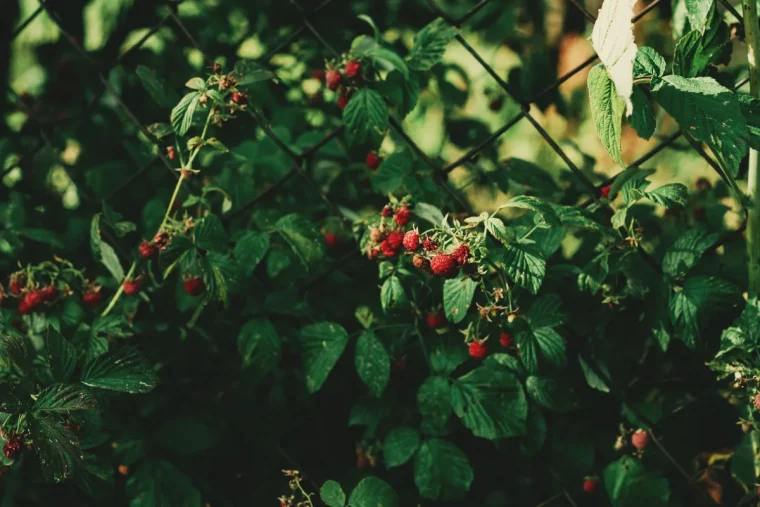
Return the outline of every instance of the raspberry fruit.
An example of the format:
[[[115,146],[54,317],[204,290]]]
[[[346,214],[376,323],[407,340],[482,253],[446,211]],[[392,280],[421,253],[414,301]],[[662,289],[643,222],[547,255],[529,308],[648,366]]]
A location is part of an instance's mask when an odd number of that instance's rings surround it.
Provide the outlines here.
[[[403,245],[407,250],[411,251],[415,251],[419,249],[420,245],[419,239],[419,235],[417,231],[412,230],[406,233],[403,238]]]
[[[755,397],[753,403],[756,409],[760,410],[760,393],[758,393]]]
[[[611,185],[607,185],[607,186],[602,187],[600,191],[602,197],[604,198],[608,198],[611,190]]]
[[[584,492],[589,495],[593,495],[596,491],[597,490],[598,482],[596,479],[591,478],[587,478],[584,482],[583,487]]]
[[[394,217],[394,221],[401,227],[405,226],[409,221],[411,217],[411,212],[408,207],[404,206],[397,211]]]
[[[631,441],[634,447],[639,450],[643,450],[648,446],[650,437],[647,431],[639,429],[631,436]]]
[[[337,101],[337,105],[340,110],[343,110],[346,106],[348,104],[349,100],[348,96],[343,95],[339,97]]]
[[[401,248],[403,244],[404,240],[404,236],[401,232],[397,231],[393,231],[387,236],[387,241],[391,248],[397,250]]]
[[[366,157],[365,162],[366,166],[371,170],[376,170],[380,166],[382,162],[382,158],[378,156],[376,152],[369,152]]]
[[[57,298],[58,294],[57,288],[53,285],[49,285],[44,287],[39,291],[41,296],[44,301],[48,302],[52,302]]]
[[[461,266],[461,265],[465,265],[470,255],[470,250],[468,245],[464,244],[458,247],[453,253],[453,254],[457,261],[457,264]]]
[[[380,243],[380,248],[382,252],[385,257],[394,257],[397,255],[398,251],[391,246],[387,238]]]
[[[438,247],[436,243],[430,239],[425,237],[422,241],[422,245],[424,250],[427,251],[433,251],[437,249]]]
[[[430,262],[430,266],[433,274],[437,276],[446,277],[451,277],[456,274],[457,262],[456,258],[452,255],[446,254],[440,254],[433,257]]]
[[[394,212],[392,208],[388,205],[386,205],[381,212],[381,215],[386,218],[392,216]]]
[[[338,88],[341,83],[342,79],[342,75],[338,72],[334,70],[328,70],[325,75],[325,81],[327,88],[334,91]]]
[[[361,73],[361,63],[358,61],[351,61],[345,64],[345,72],[348,77],[353,78],[357,76]]]
[[[8,442],[4,445],[3,450],[3,455],[8,459],[15,459],[20,451],[22,450],[24,445],[24,441],[23,437],[17,434],[11,437]]]
[[[102,301],[103,296],[101,292],[96,290],[92,290],[92,291],[84,293],[82,297],[82,301],[84,305],[90,308],[94,308],[98,306]]]
[[[384,234],[383,233],[380,229],[376,228],[372,228],[370,231],[370,240],[374,242],[379,242],[384,238]]]
[[[188,278],[184,281],[183,290],[189,295],[194,297],[200,295],[205,289],[205,285],[204,281],[199,277],[193,276]]]
[[[18,308],[21,314],[28,314],[32,312],[38,306],[44,301],[44,297],[41,291],[38,290],[27,293],[25,296],[20,302]]]
[[[500,344],[504,347],[512,347],[513,343],[513,337],[510,333],[502,332],[500,335],[499,340]]]
[[[322,81],[325,77],[325,71],[322,69],[316,69],[312,72],[311,77],[314,79]]]
[[[434,313],[429,313],[426,318],[426,321],[429,328],[433,329],[437,329],[446,326],[447,322],[444,312],[439,311]]]
[[[140,255],[143,259],[151,259],[157,253],[157,249],[155,245],[147,241],[143,240],[138,247],[138,251]]]
[[[333,248],[338,245],[338,240],[336,234],[331,232],[329,232],[324,234],[325,241],[328,248]]]
[[[231,96],[231,100],[235,103],[239,105],[247,103],[248,97],[247,93],[245,93],[233,92]]]
[[[133,280],[128,280],[123,283],[123,289],[125,294],[130,295],[136,295],[141,291],[142,287],[142,278],[138,278]]]
[[[167,155],[170,160],[174,160],[176,157],[176,151],[174,147],[170,146],[169,145],[166,149]]]
[[[479,341],[475,340],[469,343],[468,350],[470,356],[475,359],[481,360],[485,358],[488,354],[488,350],[485,344]]]
[[[23,277],[20,275],[12,275],[9,284],[9,288],[11,292],[15,295],[20,295],[22,292],[24,283],[23,282]]]
[[[152,242],[155,246],[161,250],[165,249],[167,245],[169,240],[169,235],[165,232],[161,231],[156,233],[154,237]],[[177,202],[179,201],[174,201]]]
[[[415,255],[413,258],[413,265],[417,268],[425,271],[429,273],[431,272],[430,261],[424,257],[420,255]]]

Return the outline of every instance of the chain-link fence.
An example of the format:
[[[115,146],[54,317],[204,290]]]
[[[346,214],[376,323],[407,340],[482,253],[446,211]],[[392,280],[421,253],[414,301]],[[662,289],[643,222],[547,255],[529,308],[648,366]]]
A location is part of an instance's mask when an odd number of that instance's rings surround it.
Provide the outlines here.
[[[208,67],[214,63],[213,55],[202,48],[177,13],[177,3],[169,2],[164,6],[169,12],[142,34],[140,38],[113,60],[105,62],[99,60],[83,47],[81,39],[70,32],[61,14],[66,8],[64,1],[47,0],[40,3],[33,13],[15,27],[10,35],[11,40],[18,38],[39,16],[45,16],[55,24],[61,35],[87,64],[90,71],[103,86],[78,113],[53,119],[43,118],[21,96],[10,88],[10,94],[18,109],[26,113],[39,133],[39,140],[2,173],[4,177],[15,168],[23,169],[44,150],[51,149],[60,160],[66,159],[61,149],[51,141],[51,135],[59,126],[86,118],[102,100],[112,101],[135,128],[159,147],[156,154],[144,163],[134,166],[131,173],[99,200],[87,193],[84,185],[77,185],[78,194],[84,203],[95,210],[115,196],[130,191],[154,167],[161,166],[175,178],[180,178],[175,166],[165,153],[162,142],[149,132],[145,121],[135,114],[110,83],[108,73],[126,60],[160,30],[169,29],[174,35],[199,51]],[[612,183],[619,173],[596,185],[531,112],[531,105],[557,90],[561,85],[596,62],[598,58],[593,55],[526,100],[473,48],[462,31],[456,37],[456,42],[473,58],[507,95],[520,105],[519,113],[456,159],[441,164],[432,159],[410,136],[399,122],[391,117],[390,127],[433,172],[435,181],[451,198],[452,202],[463,212],[471,211],[470,204],[462,193],[475,179],[456,188],[446,176],[454,170],[470,163],[502,136],[520,123],[528,122],[563,162],[585,190],[588,198],[584,205],[595,203],[612,210],[600,200],[600,188]],[[309,147],[297,152],[277,134],[275,126],[254,109],[248,109],[248,113],[253,121],[292,163],[292,167],[271,185],[227,215],[225,219],[233,218],[275,195],[293,178],[300,178],[317,193],[334,216],[347,221],[333,196],[328,195],[310,175],[311,164],[321,149],[343,133],[343,127],[335,128]],[[340,57],[340,52],[334,48],[317,28],[315,22],[329,5],[341,4],[344,0],[325,0],[313,7],[305,7],[293,0],[273,9],[288,9],[295,20],[288,33],[276,44],[257,60],[262,66],[268,66],[271,58],[301,38],[313,38],[329,57]],[[630,163],[629,167],[641,166],[682,138],[722,177],[722,170],[702,146],[682,129],[662,137],[657,145]],[[456,18],[449,15],[433,0],[426,0],[431,20],[438,16],[459,29],[486,6],[500,0],[480,0],[465,13]],[[658,427],[668,416],[656,424],[629,404],[638,419],[651,427],[652,440],[684,480],[692,483],[696,480],[673,456],[657,437]],[[566,489],[553,493],[542,505],[557,505],[559,501],[575,506],[579,504]],[[638,22],[666,3],[662,0],[654,0],[636,14],[632,22]],[[577,0],[569,0],[574,9],[578,9],[587,22],[593,24],[595,17]],[[745,225],[739,227],[713,245],[714,250],[742,233]],[[661,273],[661,268],[656,260],[639,246],[639,253],[651,267]],[[722,7],[741,24],[742,17],[727,0],[719,0]],[[625,398],[625,391],[610,393],[622,402]],[[128,259],[127,253],[115,241],[120,257]],[[334,262],[333,269],[338,269],[346,259],[342,258]],[[747,83],[746,77],[735,84],[737,89]],[[77,176],[68,170],[70,177],[75,185]],[[347,255],[358,255],[358,250]]]

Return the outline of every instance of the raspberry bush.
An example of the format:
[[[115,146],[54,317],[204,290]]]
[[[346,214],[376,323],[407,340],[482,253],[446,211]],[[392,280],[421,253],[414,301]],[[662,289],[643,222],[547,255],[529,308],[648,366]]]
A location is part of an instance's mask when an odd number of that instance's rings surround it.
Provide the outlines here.
[[[89,2],[84,6],[31,5],[25,0],[12,7],[8,100],[0,146],[4,192],[0,197],[0,504],[7,505],[112,505],[149,506],[256,505],[353,507],[422,505],[663,507],[756,504],[760,476],[760,222],[758,218],[760,103],[756,62],[757,14],[754,2],[674,1],[671,9],[619,0],[544,8],[485,2],[372,3],[328,1],[316,6],[239,2]],[[552,14],[564,19],[564,33],[551,25]]]

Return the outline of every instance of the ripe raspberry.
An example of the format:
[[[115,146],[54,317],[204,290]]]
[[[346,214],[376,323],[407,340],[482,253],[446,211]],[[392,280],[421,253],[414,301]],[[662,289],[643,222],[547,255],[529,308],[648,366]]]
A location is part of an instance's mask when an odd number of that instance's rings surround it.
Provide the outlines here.
[[[643,450],[648,446],[649,442],[649,435],[647,431],[639,429],[631,436],[631,441],[634,447],[639,450]]]
[[[447,322],[444,312],[439,311],[434,313],[428,313],[426,320],[427,324],[430,329],[437,329],[446,326]]]
[[[422,245],[424,250],[427,251],[433,251],[437,249],[438,247],[436,243],[430,239],[425,237],[422,241]]]
[[[513,343],[513,337],[510,333],[502,332],[499,339],[500,344],[504,347],[512,347]]]
[[[383,233],[380,229],[376,228],[372,228],[370,231],[370,240],[374,242],[378,242],[382,240],[384,238],[384,234]]]
[[[327,70],[325,77],[325,81],[327,88],[334,91],[338,88],[341,83],[342,79],[341,73],[334,70]]]
[[[404,239],[404,235],[398,231],[393,231],[387,236],[387,241],[391,248],[398,251],[402,247]]]
[[[405,226],[409,221],[411,217],[411,211],[405,205],[397,211],[394,217],[394,221],[401,227]]]
[[[380,248],[382,252],[385,257],[395,257],[398,253],[397,249],[393,248],[390,244],[388,238],[380,243]]]
[[[378,156],[376,152],[369,152],[366,157],[365,162],[366,166],[372,170],[376,170],[381,164],[383,160],[382,158]]]
[[[246,104],[248,100],[248,96],[247,93],[245,93],[233,92],[231,96],[231,100],[235,103],[239,105],[244,104]]]
[[[755,397],[753,403],[756,409],[760,410],[760,393],[758,393]]]
[[[155,245],[147,241],[143,240],[138,247],[138,251],[140,255],[143,259],[151,259],[157,253],[157,249]]]
[[[414,230],[406,232],[403,238],[403,245],[407,250],[411,251],[415,251],[419,249],[420,245],[418,232]]]
[[[338,239],[335,233],[329,232],[324,234],[325,241],[328,248],[334,248],[338,243]]]
[[[420,255],[415,255],[413,258],[413,262],[414,266],[431,274],[430,261],[424,257]]]
[[[598,485],[598,481],[595,479],[591,478],[587,478],[584,482],[583,487],[584,492],[589,495],[593,495],[596,491]]]
[[[20,451],[22,450],[24,445],[24,441],[23,437],[17,434],[11,437],[8,442],[4,445],[3,450],[3,455],[8,459],[15,459]]]
[[[386,205],[381,212],[381,215],[386,218],[392,216],[394,212],[391,206],[387,205]]]
[[[123,289],[125,294],[130,295],[136,295],[141,291],[142,287],[142,278],[138,278],[133,280],[128,280],[123,283]]]
[[[325,78],[325,71],[322,69],[316,69],[312,72],[311,76],[313,79],[322,80]]]
[[[172,146],[168,146],[166,149],[168,158],[173,161],[176,157],[176,151],[174,147]]]
[[[440,254],[433,257],[430,262],[431,270],[434,275],[448,278],[453,276],[456,274],[457,262],[456,258],[452,255],[446,254]]]
[[[119,465],[117,469],[119,474],[123,476],[127,476],[129,473],[129,467],[126,465]]]
[[[205,284],[202,278],[194,276],[186,279],[183,286],[184,291],[189,295],[194,297],[200,295],[205,289]]]
[[[82,299],[83,304],[90,308],[95,308],[101,303],[103,298],[102,293],[98,290],[92,290],[83,294]]]
[[[454,257],[456,257],[457,262],[459,266],[466,264],[468,259],[470,255],[470,250],[468,245],[464,244],[458,247],[453,253]]]
[[[20,295],[22,292],[24,283],[23,275],[12,275],[10,279],[9,286],[10,291],[15,295]]]
[[[602,187],[600,190],[601,196],[604,198],[608,198],[611,190],[611,185],[609,185]]]
[[[481,360],[485,358],[488,354],[488,350],[485,344],[480,342],[476,340],[469,343],[468,350],[470,356],[475,359]]]
[[[41,291],[38,290],[27,293],[25,296],[20,302],[18,308],[21,314],[28,314],[32,312],[38,306],[44,301],[44,298]]]
[[[57,288],[53,285],[49,285],[44,287],[39,291],[41,296],[43,300],[47,302],[51,302],[55,300],[58,294]]]
[[[345,66],[345,71],[346,75],[350,78],[354,78],[361,73],[361,63],[358,61],[348,61]]]
[[[343,95],[339,97],[337,101],[337,105],[340,110],[342,110],[345,108],[349,101],[349,97],[344,95]]]

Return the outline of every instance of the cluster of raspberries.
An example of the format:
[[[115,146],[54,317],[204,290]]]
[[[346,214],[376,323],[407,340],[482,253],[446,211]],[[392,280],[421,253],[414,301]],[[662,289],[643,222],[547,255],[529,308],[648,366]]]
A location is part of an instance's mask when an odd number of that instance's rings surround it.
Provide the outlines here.
[[[386,258],[396,257],[401,251],[403,245],[404,237],[403,229],[409,222],[411,218],[411,212],[408,206],[404,205],[395,210],[390,206],[385,206],[381,213],[384,218],[392,217],[395,224],[390,231],[383,224],[378,228],[373,228],[370,232],[370,238],[371,242],[367,248],[368,257],[372,259],[375,258],[381,254]]]
[[[468,245],[462,244],[450,253],[414,254],[413,263],[417,268],[425,271],[432,275],[447,278],[451,278],[456,276],[458,269],[466,263],[470,256],[470,250]],[[426,252],[437,252],[438,246],[433,241],[428,238],[420,239],[419,233],[413,230],[406,233],[403,240],[403,244],[406,249],[411,252],[416,252],[421,248]]]
[[[342,64],[334,65],[328,64],[328,69],[325,71],[321,69],[315,70],[312,74],[313,79],[323,80],[327,88],[340,94],[337,101],[338,108],[342,110],[346,107],[355,88],[363,81],[362,68],[361,62],[356,60],[352,60]]]
[[[15,459],[24,446],[24,440],[22,436],[17,434],[11,437],[7,443],[3,447],[3,455],[8,459]]]
[[[17,273],[11,276],[9,283],[9,289],[11,297],[19,297],[18,309],[21,314],[28,314],[37,309],[45,303],[52,303],[58,298],[59,292],[55,285],[51,284],[40,288],[29,289],[25,287],[25,279],[23,274]],[[5,295],[0,290],[0,303]]]

